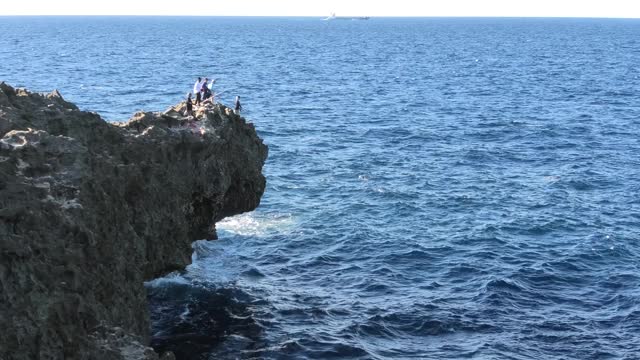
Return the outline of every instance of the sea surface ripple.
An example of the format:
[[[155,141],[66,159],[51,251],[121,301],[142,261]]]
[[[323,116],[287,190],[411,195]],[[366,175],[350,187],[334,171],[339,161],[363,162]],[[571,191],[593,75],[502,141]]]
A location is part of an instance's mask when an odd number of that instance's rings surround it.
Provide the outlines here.
[[[219,222],[220,241],[194,243],[194,262],[187,270],[149,283],[155,347],[179,346],[181,332],[197,335],[180,355],[185,358],[513,359],[639,359],[640,351],[640,21],[580,19],[384,19],[326,22],[308,18],[0,18],[0,80],[42,91],[58,88],[66,98],[111,120],[126,120],[135,110],[161,110],[183,98],[198,75],[217,77],[224,103],[241,94],[247,119],[254,122],[271,150],[265,170],[269,185],[259,210]],[[224,328],[213,329],[201,325],[213,322]]]

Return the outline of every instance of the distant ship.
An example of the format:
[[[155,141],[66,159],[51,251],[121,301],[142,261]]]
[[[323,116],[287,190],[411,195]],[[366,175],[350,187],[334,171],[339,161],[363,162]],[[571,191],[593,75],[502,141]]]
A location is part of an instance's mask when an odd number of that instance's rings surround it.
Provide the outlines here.
[[[333,20],[368,20],[371,18],[369,17],[337,17],[334,12],[329,17],[322,19],[326,21]]]

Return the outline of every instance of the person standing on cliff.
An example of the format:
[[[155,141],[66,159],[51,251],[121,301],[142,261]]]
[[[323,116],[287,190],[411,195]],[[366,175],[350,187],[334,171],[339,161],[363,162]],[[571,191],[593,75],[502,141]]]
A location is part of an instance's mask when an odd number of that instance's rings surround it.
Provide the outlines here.
[[[193,106],[191,96],[193,95],[190,93],[188,93],[188,96],[186,102],[187,112],[187,116],[193,116]]]
[[[201,78],[199,77],[198,76],[197,80],[194,85],[193,91],[196,95],[195,105],[200,105],[201,101],[201,92],[203,83]]]
[[[238,96],[237,95],[235,99],[235,103],[234,110],[235,114],[240,114],[241,109],[242,111],[242,106],[240,102],[240,97]]]
[[[201,86],[202,92],[203,93],[202,100],[203,102],[212,96],[211,90],[209,89],[207,85],[208,81],[208,78],[205,78]]]

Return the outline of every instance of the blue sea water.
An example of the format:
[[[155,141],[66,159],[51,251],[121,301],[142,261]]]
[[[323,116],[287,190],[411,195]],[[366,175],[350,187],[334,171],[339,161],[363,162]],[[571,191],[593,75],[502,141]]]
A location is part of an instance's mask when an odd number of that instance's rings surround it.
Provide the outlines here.
[[[0,18],[0,80],[42,92],[58,88],[67,99],[110,120],[125,120],[138,110],[162,110],[182,99],[199,75],[217,78],[222,101],[230,103],[235,95],[241,95],[246,115],[271,149],[265,170],[269,185],[259,210],[219,222],[219,241],[194,243],[194,263],[185,271],[149,283],[155,346],[179,332],[202,335],[191,353],[179,353],[183,358],[516,359],[639,359],[640,353],[640,20],[587,19],[372,19],[368,21],[324,21],[308,18],[68,18],[5,18]],[[213,330],[202,324],[214,321],[224,328]]]

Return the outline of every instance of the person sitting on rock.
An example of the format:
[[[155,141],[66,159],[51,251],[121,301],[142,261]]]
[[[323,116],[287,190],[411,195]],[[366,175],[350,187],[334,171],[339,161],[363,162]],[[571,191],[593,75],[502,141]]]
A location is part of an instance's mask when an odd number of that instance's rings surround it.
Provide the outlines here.
[[[203,106],[205,104],[209,104],[214,105],[218,102],[216,102],[216,97],[224,92],[215,93],[213,92],[212,91],[210,97],[207,98],[207,100],[202,102]]]

